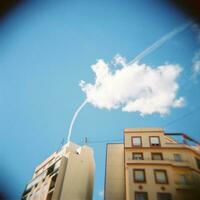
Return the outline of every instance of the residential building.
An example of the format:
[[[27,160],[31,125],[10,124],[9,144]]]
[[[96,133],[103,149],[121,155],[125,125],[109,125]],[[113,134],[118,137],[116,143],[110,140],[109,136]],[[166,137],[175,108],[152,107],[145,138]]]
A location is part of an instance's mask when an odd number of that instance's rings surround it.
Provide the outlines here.
[[[185,134],[179,133],[165,133],[163,129],[159,128],[126,128],[124,131],[124,143],[118,144],[107,144],[106,166],[105,185],[105,200],[183,200],[185,199],[196,200],[200,199],[198,191],[200,187],[200,148],[199,143]],[[195,189],[199,186],[198,190]]]
[[[71,142],[69,142],[62,147],[59,151],[54,153],[44,161],[38,166],[36,168],[33,175],[32,180],[28,183],[22,196],[22,200],[92,200],[94,172],[95,170],[95,165],[93,155],[93,150],[89,147],[85,145],[84,146],[80,146]]]

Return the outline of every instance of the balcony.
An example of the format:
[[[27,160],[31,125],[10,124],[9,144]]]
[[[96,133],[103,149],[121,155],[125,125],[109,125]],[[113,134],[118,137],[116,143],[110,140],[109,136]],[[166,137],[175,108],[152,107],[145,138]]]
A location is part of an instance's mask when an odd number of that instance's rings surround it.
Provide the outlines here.
[[[178,161],[171,159],[155,160],[150,159],[152,158],[146,158],[142,160],[134,160],[130,158],[126,160],[126,164],[130,165],[131,164],[154,164],[158,165],[156,164],[163,165],[170,165],[183,167],[184,166],[190,166],[190,162],[189,162],[185,160]]]
[[[59,168],[56,168],[55,165],[53,165],[47,169],[47,174],[45,175],[50,176],[52,176],[58,172],[59,170]]]
[[[186,190],[191,189],[195,187],[195,182],[193,181],[189,181],[183,182],[179,181],[175,181],[175,186],[176,190]]]
[[[175,184],[181,186],[191,186],[195,184],[194,181],[185,181],[187,182],[179,181],[175,181]]]
[[[22,196],[24,197],[25,196],[31,191],[32,187],[30,188],[26,189],[28,188],[26,188],[23,193]]]
[[[181,143],[166,143],[165,142],[164,147],[172,147],[181,148],[190,147],[188,145]]]
[[[192,138],[188,135],[184,133],[165,133],[165,135],[169,140],[170,138],[175,142],[173,143],[166,143],[166,146],[173,147],[185,147],[190,149],[193,150],[198,151],[196,152],[200,153],[200,142]],[[180,142],[177,142],[178,141]]]
[[[56,174],[56,175],[52,177],[50,185],[49,190],[50,191],[55,188],[55,186],[58,174]]]
[[[52,165],[46,170],[44,171],[29,182],[25,190],[23,195],[27,195],[25,194],[29,193],[33,186],[37,185],[40,181],[41,183],[43,179],[47,176],[54,176],[54,174],[58,173],[60,164],[60,162],[58,162]]]

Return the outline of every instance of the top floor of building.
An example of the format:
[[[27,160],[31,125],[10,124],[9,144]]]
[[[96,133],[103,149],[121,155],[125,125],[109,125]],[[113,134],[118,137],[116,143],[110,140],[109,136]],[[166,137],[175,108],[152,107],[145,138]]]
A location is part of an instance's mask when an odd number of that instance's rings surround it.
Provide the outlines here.
[[[93,151],[88,145],[80,146],[72,142],[68,142],[68,143],[64,145],[56,152],[55,152],[42,162],[36,167],[32,178],[26,186],[21,199],[41,199],[39,200],[48,199],[67,199],[65,194],[68,190],[68,196],[69,200],[71,196],[76,195],[80,193],[86,195],[87,191],[89,191],[91,197],[92,191],[92,184],[90,183],[93,179],[93,175],[95,168],[94,160],[93,155]],[[73,192],[70,187],[72,186],[68,183],[72,182],[70,181],[76,182],[77,192]],[[84,190],[83,183],[89,184],[88,190]],[[71,195],[70,197],[69,192],[71,191]],[[78,181],[80,179],[80,183],[75,181]],[[72,180],[75,178],[77,180]],[[65,188],[65,190],[62,189]]]
[[[200,144],[195,140],[183,133],[165,133],[163,129],[159,128],[125,128],[124,131],[124,144],[123,144],[125,152],[125,159],[128,164],[140,163],[151,162],[162,164],[170,164],[174,166],[189,166],[195,169],[200,170]]]
[[[44,177],[49,173],[52,171],[56,171],[60,166],[61,162],[61,160],[64,156],[67,160],[75,156],[79,157],[79,159],[82,159],[86,160],[89,158],[93,158],[93,151],[88,145],[80,146],[74,143],[70,142],[69,142],[64,145],[56,152],[55,152],[42,162],[36,167],[34,173],[33,172],[32,182],[36,182],[43,178]]]
[[[125,148],[160,148],[158,147],[167,148],[187,148],[192,150],[198,153],[200,153],[200,145],[198,142],[187,135],[183,133],[165,133],[163,129],[161,128],[128,128],[124,129],[124,142]]]

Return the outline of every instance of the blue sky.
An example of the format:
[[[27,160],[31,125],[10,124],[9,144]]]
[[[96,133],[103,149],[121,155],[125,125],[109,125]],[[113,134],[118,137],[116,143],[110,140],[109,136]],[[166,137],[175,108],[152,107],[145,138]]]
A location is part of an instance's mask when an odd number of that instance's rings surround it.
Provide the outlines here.
[[[82,79],[93,84],[95,77],[90,65],[96,64],[97,59],[102,59],[106,62],[110,62],[116,54],[122,55],[129,61],[161,37],[178,26],[189,21],[189,19],[169,4],[157,0],[129,1],[114,0],[58,1],[44,0],[26,4],[16,10],[1,24],[0,39],[0,117],[1,129],[0,150],[2,178],[7,178],[7,186],[12,187],[14,192],[10,195],[12,200],[18,199],[26,184],[31,178],[35,166],[52,153],[57,150],[63,137],[67,137],[68,128],[75,111],[85,98],[85,94],[81,90],[79,83]],[[179,85],[178,96],[183,96],[185,100],[185,107],[170,109],[170,113],[164,116],[156,114],[141,116],[136,112],[123,112],[119,109],[110,110],[102,109],[87,104],[80,113],[74,126],[71,140],[79,144],[83,144],[84,137],[88,137],[89,144],[93,147],[96,161],[96,170],[94,194],[94,200],[103,199],[99,194],[103,189],[104,185],[106,142],[123,141],[123,129],[129,127],[162,127],[167,132],[184,132],[195,138],[200,140],[199,116],[199,102],[200,98],[199,87],[199,76],[192,77],[192,63],[195,53],[199,51],[198,34],[190,27],[174,37],[155,51],[143,58],[140,62],[155,68],[166,63],[179,64],[182,70],[177,80]]]

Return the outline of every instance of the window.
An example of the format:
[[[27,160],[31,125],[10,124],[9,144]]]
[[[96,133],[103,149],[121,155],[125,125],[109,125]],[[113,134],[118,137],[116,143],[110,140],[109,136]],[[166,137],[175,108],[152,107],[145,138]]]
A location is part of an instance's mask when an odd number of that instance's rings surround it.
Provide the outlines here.
[[[163,160],[163,157],[162,153],[154,153],[150,154],[152,155],[152,160]]]
[[[47,170],[47,175],[51,174],[54,170],[55,164],[51,165]]]
[[[147,192],[135,192],[135,200],[147,200],[148,198]]]
[[[146,182],[145,171],[144,169],[133,169],[134,181],[134,182],[138,183],[142,183]]]
[[[172,200],[172,197],[170,193],[157,193],[157,199],[160,200]]]
[[[134,153],[132,154],[133,160],[143,160],[143,153]]]
[[[52,177],[49,189],[50,190],[55,187],[57,176],[59,174],[56,174],[56,175]]]
[[[196,158],[196,161],[198,169],[200,169],[200,159]]]
[[[25,189],[24,193],[23,191],[23,196],[27,195],[31,190],[33,188],[28,188],[30,189]]]
[[[180,174],[179,177],[179,182],[177,183],[183,184],[187,184],[188,182],[188,178],[186,174]]]
[[[142,146],[142,142],[141,137],[137,136],[139,137],[132,137],[132,146]]]
[[[182,161],[181,155],[179,154],[174,154],[174,160],[179,162]]]
[[[166,170],[154,170],[155,180],[156,183],[161,184],[167,184],[168,182],[167,174]]]
[[[160,146],[160,138],[157,136],[150,136],[150,146]]]

